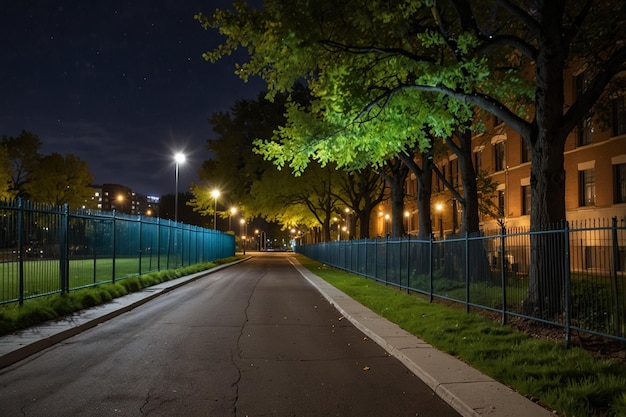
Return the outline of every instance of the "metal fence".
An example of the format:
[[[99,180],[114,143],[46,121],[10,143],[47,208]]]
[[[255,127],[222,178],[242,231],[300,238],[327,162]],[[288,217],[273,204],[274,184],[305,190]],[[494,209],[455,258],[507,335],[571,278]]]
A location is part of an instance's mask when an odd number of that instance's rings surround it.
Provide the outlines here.
[[[235,240],[234,235],[157,218],[87,210],[70,210],[67,206],[53,207],[17,199],[11,202],[0,202],[0,304],[21,302],[25,299],[106,283],[159,270],[171,269],[233,256],[235,252]]]
[[[503,229],[490,233],[437,240],[419,240],[414,237],[334,241],[295,247],[297,252],[328,265],[407,290],[425,294],[431,298],[436,297],[465,304],[467,312],[473,306],[501,313],[503,324],[511,315],[563,327],[565,342],[569,343],[572,330],[626,341],[626,291],[624,282],[626,272],[626,228],[623,220],[614,219],[569,223],[537,231]]]

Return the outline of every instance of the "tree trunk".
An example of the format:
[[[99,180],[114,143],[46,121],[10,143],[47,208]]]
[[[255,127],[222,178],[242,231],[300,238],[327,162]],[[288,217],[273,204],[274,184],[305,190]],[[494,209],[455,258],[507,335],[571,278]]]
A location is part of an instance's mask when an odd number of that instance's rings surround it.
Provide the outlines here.
[[[432,151],[429,151],[420,153],[422,167],[418,166],[414,159],[414,155],[400,155],[402,161],[417,178],[418,185],[416,203],[417,203],[419,227],[418,232],[418,239],[429,239],[432,232],[431,205],[432,185],[432,177],[433,173],[432,164]]]
[[[390,189],[391,209],[391,237],[401,237],[404,233],[404,219],[403,215],[404,203],[404,186],[409,169],[401,160],[397,159],[392,161],[387,162],[388,173],[384,175],[384,177]]]
[[[463,194],[464,200],[462,216],[461,233],[467,232],[470,236],[479,232],[479,212],[478,197],[477,176],[473,164],[472,158],[473,154],[472,149],[472,141],[471,143],[472,134],[471,130],[467,129],[460,134],[460,142],[459,151],[457,155],[459,162],[459,168],[463,185]]]
[[[358,212],[359,224],[360,229],[359,230],[359,239],[365,239],[369,238],[370,219],[371,213],[371,209],[367,210],[362,210]]]
[[[538,11],[538,19],[544,29],[539,39],[539,52],[536,62],[535,128],[529,136],[524,138],[531,147],[532,156],[531,175],[531,231],[536,232],[543,229],[552,228],[566,220],[565,194],[564,145],[568,132],[562,131],[562,120],[564,108],[564,75],[566,49],[561,44],[561,36],[563,9],[563,1],[543,1]],[[529,269],[529,283],[527,297],[524,304],[525,312],[543,317],[551,317],[562,312],[563,304],[564,270],[555,266],[562,264],[564,250],[562,234],[532,234],[531,239],[531,261]]]

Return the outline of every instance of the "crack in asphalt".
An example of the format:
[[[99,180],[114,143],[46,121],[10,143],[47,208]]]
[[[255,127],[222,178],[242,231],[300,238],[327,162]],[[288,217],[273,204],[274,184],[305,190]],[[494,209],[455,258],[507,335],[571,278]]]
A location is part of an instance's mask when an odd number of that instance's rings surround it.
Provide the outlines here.
[[[249,322],[248,311],[250,307],[252,298],[259,284],[266,274],[264,273],[255,284],[253,290],[250,292],[244,312],[245,320],[241,326],[239,335],[237,339],[236,351],[231,351],[231,362],[237,370],[237,378],[232,385],[235,389],[235,396],[233,402],[233,415],[237,416],[238,403],[239,399],[239,386],[242,376],[242,370],[238,365],[235,356],[237,356],[240,361],[243,361],[241,345],[241,341],[244,335],[244,330]]]

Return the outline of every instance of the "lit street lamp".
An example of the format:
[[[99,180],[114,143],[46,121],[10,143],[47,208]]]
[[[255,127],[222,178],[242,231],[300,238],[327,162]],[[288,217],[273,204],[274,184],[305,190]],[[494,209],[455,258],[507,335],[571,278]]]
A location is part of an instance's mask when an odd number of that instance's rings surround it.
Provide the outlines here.
[[[122,194],[120,194],[117,196],[117,200],[119,203],[119,212],[122,213],[124,212],[124,198]]]
[[[179,165],[185,162],[186,158],[185,155],[179,152],[174,155],[175,165],[175,212],[174,221],[177,222],[178,220],[178,198],[179,190],[178,192],[179,176]]]
[[[443,239],[443,227],[442,214],[443,206],[441,203],[437,203],[439,204],[436,204],[436,209],[439,214],[439,231],[440,239]]]
[[[217,212],[216,208],[217,206],[217,200],[220,195],[220,191],[218,189],[214,189],[211,191],[211,195],[214,199],[214,230],[217,230],[216,224]]]

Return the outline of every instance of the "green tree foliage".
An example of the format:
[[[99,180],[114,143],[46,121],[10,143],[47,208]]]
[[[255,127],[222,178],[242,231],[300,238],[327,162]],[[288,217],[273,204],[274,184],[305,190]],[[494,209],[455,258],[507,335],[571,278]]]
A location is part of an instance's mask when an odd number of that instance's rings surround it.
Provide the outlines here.
[[[280,166],[288,164],[299,173],[312,158],[323,164],[330,162],[352,169],[373,165],[379,167],[409,149],[426,150],[433,146],[433,137],[450,137],[455,131],[457,124],[465,124],[473,118],[474,112],[470,106],[441,94],[425,93],[418,89],[404,88],[416,77],[417,61],[426,54],[418,55],[420,44],[408,39],[410,19],[417,19],[417,12],[430,16],[430,8],[420,9],[402,2],[388,3],[351,1],[347,2],[322,1],[313,5],[308,3],[273,1],[268,3],[262,12],[248,9],[243,5],[238,5],[235,11],[217,11],[212,18],[197,16],[208,27],[216,27],[228,37],[224,45],[205,56],[210,59],[218,59],[228,50],[238,44],[247,47],[252,56],[251,61],[238,68],[240,75],[245,78],[253,74],[261,74],[270,87],[270,93],[288,90],[295,80],[305,79],[315,98],[308,108],[294,103],[288,106],[287,123],[277,131],[274,140],[260,140],[256,142],[263,155]],[[479,228],[475,189],[475,176],[467,162],[464,192],[468,193],[462,201],[464,223],[474,232]],[[472,69],[479,81],[485,79],[484,64],[475,63]],[[430,54],[443,47],[434,43],[425,49]],[[520,83],[514,78],[511,84],[520,92]],[[426,228],[431,222],[419,222]]]
[[[331,164],[324,167],[313,163],[299,176],[295,176],[286,170],[271,169],[266,171],[261,179],[253,184],[250,196],[257,201],[255,208],[266,220],[279,222],[285,227],[297,226],[311,228],[317,228],[321,230],[321,239],[328,242],[331,237],[330,231],[332,218],[342,209],[338,196],[341,192],[339,181],[339,174]]]
[[[81,207],[91,201],[93,176],[89,171],[87,163],[79,158],[72,154],[61,155],[57,153],[52,154],[41,157],[28,176],[28,180],[24,185],[24,192],[28,194],[31,200],[52,205],[60,205],[67,204],[72,207]]]
[[[565,191],[564,146],[568,135],[611,87],[619,74],[626,70],[626,9],[620,1],[511,0],[389,1],[329,1],[266,0],[263,10],[252,10],[240,2],[234,11],[217,10],[210,19],[200,14],[197,18],[207,27],[217,28],[226,38],[225,43],[205,56],[215,60],[241,46],[248,48],[251,59],[236,69],[242,79],[258,73],[266,80],[271,91],[287,91],[296,79],[306,79],[319,103],[307,117],[325,121],[321,126],[302,119],[301,111],[289,116],[310,132],[300,137],[286,131],[286,137],[295,138],[294,152],[270,143],[266,150],[269,156],[284,153],[296,169],[305,164],[311,156],[323,162],[339,154],[345,163],[361,160],[363,154],[375,157],[401,151],[407,144],[405,140],[420,141],[422,132],[429,132],[438,137],[449,137],[459,121],[464,122],[473,105],[497,116],[521,135],[531,151],[531,228],[536,229],[565,220]],[[536,237],[531,243],[532,262],[527,308],[540,314],[556,314],[561,310],[559,278],[551,275],[548,246],[555,243]],[[345,115],[355,121],[352,126],[363,127],[362,120],[384,120],[378,135],[331,135]],[[566,74],[584,66],[586,83],[570,104],[565,101]],[[274,159],[280,164],[286,162],[278,156]],[[354,108],[362,111],[354,118]]]

